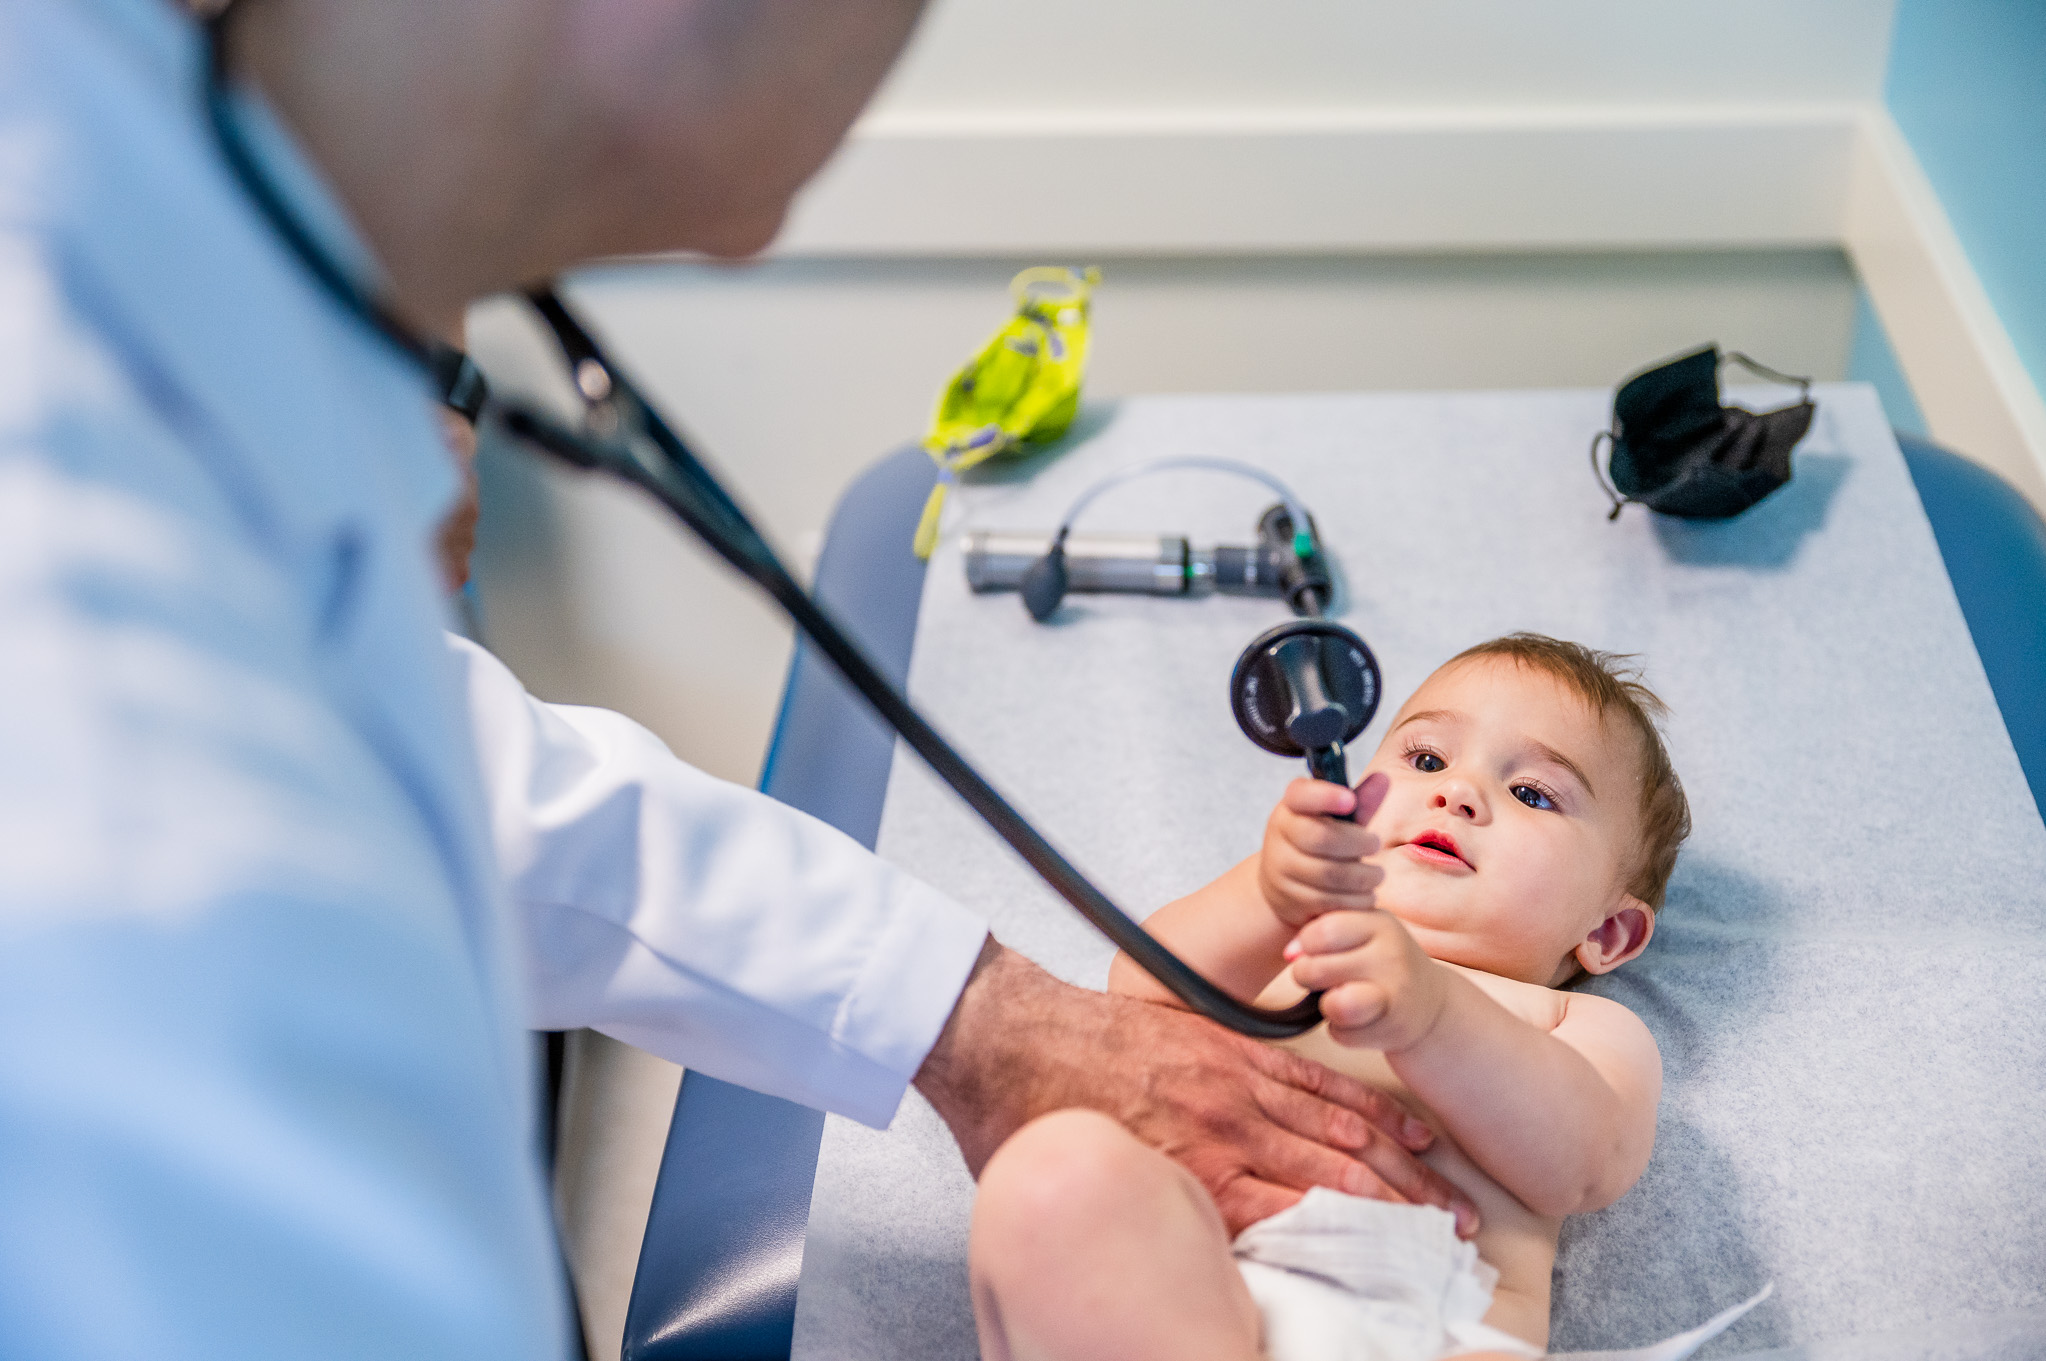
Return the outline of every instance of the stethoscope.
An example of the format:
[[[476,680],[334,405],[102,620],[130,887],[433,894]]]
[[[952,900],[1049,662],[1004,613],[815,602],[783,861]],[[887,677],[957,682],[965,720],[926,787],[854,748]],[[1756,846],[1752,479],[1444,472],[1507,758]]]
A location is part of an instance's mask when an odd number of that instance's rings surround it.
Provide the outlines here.
[[[573,429],[525,401],[492,395],[481,403],[481,414],[507,433],[578,468],[604,472],[637,486],[669,509],[721,557],[766,592],[893,730],[1062,897],[1191,1009],[1247,1036],[1271,1040],[1300,1034],[1320,1022],[1319,992],[1283,1010],[1242,1003],[1197,973],[1123,912],[1024,819],[920,714],[817,602],[804,591],[730,495],[565,306],[550,284],[530,290],[526,299],[555,336],[586,405],[583,429]],[[1368,704],[1351,676],[1370,655],[1355,635],[1326,620],[1311,618],[1280,625],[1251,645],[1234,677],[1239,721],[1268,751],[1307,756],[1317,775],[1346,783],[1341,746],[1362,731],[1376,706],[1376,665],[1370,664]],[[227,86],[227,21],[232,2],[209,18],[202,96],[213,133],[232,174],[288,249],[329,295],[445,390],[449,376],[449,348],[427,342],[355,283],[326,253],[283,200],[240,135]],[[1349,686],[1349,703],[1333,692]]]

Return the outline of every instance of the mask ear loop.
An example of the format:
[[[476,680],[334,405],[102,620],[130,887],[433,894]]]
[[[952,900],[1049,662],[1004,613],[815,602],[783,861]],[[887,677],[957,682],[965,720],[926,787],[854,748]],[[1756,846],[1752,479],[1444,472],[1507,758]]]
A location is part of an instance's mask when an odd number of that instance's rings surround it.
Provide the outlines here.
[[[1620,496],[1599,461],[1599,447],[1602,442],[1610,443],[1617,437],[1611,430],[1603,430],[1594,435],[1589,451],[1591,466],[1599,486],[1612,501],[1612,508],[1607,517],[1609,522],[1617,520],[1628,499]]]
[[[1807,376],[1789,375],[1761,363],[1742,352],[1726,352],[1725,361],[1736,363],[1758,376],[1788,386],[1798,387],[1800,404],[1808,403],[1813,380]]]

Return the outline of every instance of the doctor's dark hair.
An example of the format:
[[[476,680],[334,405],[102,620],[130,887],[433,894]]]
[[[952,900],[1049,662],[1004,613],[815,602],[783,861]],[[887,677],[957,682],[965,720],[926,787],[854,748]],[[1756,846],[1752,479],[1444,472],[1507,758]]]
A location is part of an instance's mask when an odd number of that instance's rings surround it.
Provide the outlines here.
[[[1641,672],[1632,656],[1605,652],[1535,633],[1519,632],[1481,643],[1458,654],[1448,665],[1481,658],[1503,658],[1554,678],[1586,702],[1607,722],[1617,719],[1632,728],[1640,742],[1641,789],[1638,808],[1641,836],[1641,858],[1628,882],[1628,891],[1657,912],[1661,907],[1680,846],[1692,830],[1687,798],[1669,757],[1659,726],[1669,709],[1641,680]]]

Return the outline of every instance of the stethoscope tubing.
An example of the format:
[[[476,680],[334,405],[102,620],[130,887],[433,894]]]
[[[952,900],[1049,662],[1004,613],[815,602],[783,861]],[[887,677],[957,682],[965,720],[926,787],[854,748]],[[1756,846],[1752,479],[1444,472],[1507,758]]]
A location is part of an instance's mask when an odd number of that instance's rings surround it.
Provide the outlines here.
[[[493,399],[487,411],[511,434],[579,466],[613,473],[655,497],[737,570],[770,595],[873,709],[1047,884],[1188,1007],[1253,1039],[1278,1039],[1300,1034],[1320,1021],[1318,993],[1287,1009],[1268,1009],[1244,1003],[1208,981],[1122,911],[1041,834],[935,729],[793,576],[708,470],[617,369],[551,290],[533,293],[534,305],[556,334],[571,365],[599,364],[605,373],[612,418],[623,439],[595,440],[520,402]],[[648,458],[636,447],[649,445],[657,456]]]
[[[732,497],[563,304],[550,286],[529,292],[528,299],[559,342],[588,404],[586,425],[609,430],[573,429],[529,402],[491,395],[483,416],[517,439],[584,469],[603,471],[637,486],[663,504],[726,561],[769,595],[887,724],[1062,898],[1192,1010],[1253,1039],[1281,1039],[1305,1032],[1320,1021],[1319,992],[1284,1010],[1241,1002],[1199,974],[1123,912],[1022,816],[920,713],[817,601],[801,587]],[[226,83],[225,10],[209,24],[203,95],[207,116],[230,172],[290,252],[332,298],[431,378],[431,346],[357,286],[321,249],[266,178],[235,124]]]

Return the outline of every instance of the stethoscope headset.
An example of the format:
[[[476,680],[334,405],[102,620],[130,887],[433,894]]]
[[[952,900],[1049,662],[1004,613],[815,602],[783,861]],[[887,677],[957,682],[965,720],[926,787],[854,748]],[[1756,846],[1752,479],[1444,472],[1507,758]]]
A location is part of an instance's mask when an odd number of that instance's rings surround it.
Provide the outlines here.
[[[934,729],[796,580],[729,494],[546,284],[527,291],[526,299],[555,337],[585,404],[580,430],[519,399],[492,395],[462,354],[418,335],[331,259],[284,201],[241,136],[228,87],[228,22],[239,1],[231,0],[205,21],[207,45],[202,94],[207,117],[227,167],[279,238],[326,293],[420,370],[450,404],[579,469],[602,471],[636,486],[664,505],[728,563],[766,592],[891,728],[1061,896],[1192,1010],[1250,1037],[1275,1040],[1305,1032],[1321,1020],[1318,992],[1285,1009],[1241,1003],[1188,966],[1115,905],[1038,832]],[[1247,649],[1232,678],[1235,713],[1248,736],[1276,755],[1305,756],[1315,776],[1347,784],[1343,746],[1362,732],[1377,707],[1380,675],[1368,649],[1354,633],[1323,617],[1331,592],[1326,564],[1304,511],[1288,492],[1289,602],[1301,617],[1266,632]],[[1043,575],[1057,575],[1068,515]]]

